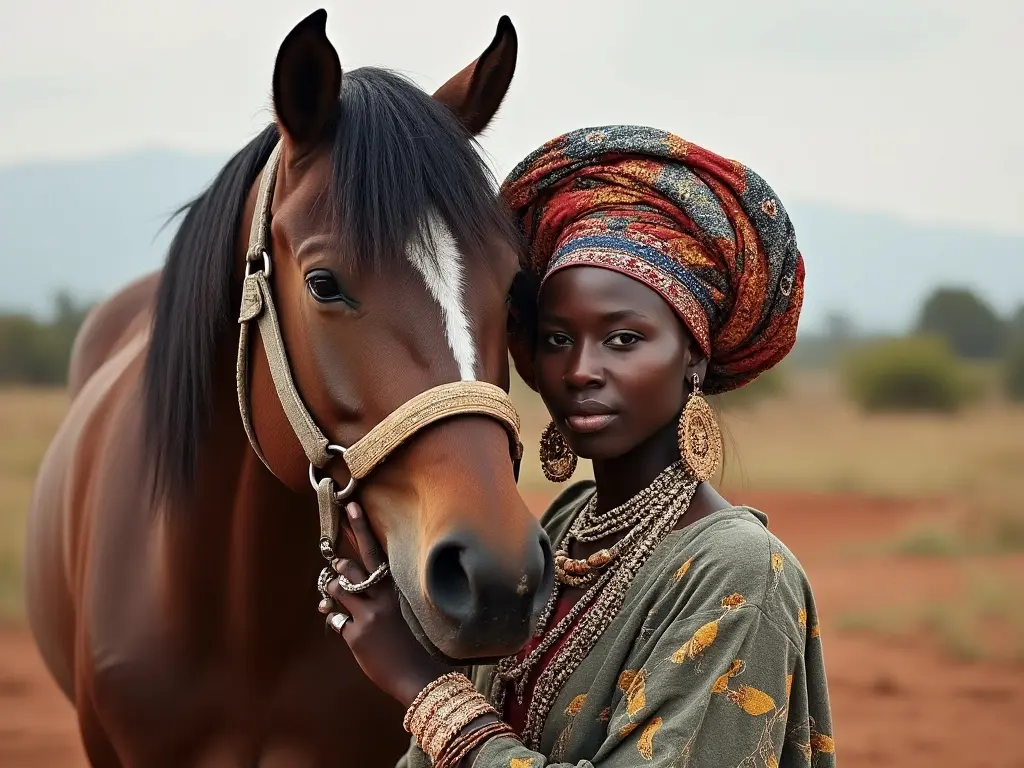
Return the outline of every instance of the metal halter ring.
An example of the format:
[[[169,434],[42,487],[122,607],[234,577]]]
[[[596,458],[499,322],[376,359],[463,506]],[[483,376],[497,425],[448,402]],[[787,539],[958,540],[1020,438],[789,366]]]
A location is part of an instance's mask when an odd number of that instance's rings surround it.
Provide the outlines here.
[[[269,255],[265,249],[262,252],[263,266],[263,270],[265,277],[269,277],[271,273],[271,264]],[[245,268],[244,277],[248,277],[251,274],[253,261],[247,259]]]
[[[357,482],[355,477],[353,476],[342,490],[335,493],[334,497],[336,501],[340,501],[350,496],[355,489]],[[326,449],[327,453],[331,454],[340,455],[343,459],[347,449],[337,445],[329,444]],[[308,473],[310,483],[314,490],[318,490],[318,482],[316,479],[314,471],[314,465],[310,462]]]

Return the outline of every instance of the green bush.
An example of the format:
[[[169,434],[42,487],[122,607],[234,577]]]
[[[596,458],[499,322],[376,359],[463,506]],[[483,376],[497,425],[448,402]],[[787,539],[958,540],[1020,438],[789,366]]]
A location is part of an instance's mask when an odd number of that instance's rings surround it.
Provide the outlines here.
[[[55,306],[51,318],[45,320],[19,313],[0,312],[0,384],[43,385],[57,385],[65,383],[70,355],[76,334],[88,311],[88,306],[78,304],[65,294],[58,294],[55,299]]]
[[[1024,334],[1020,334],[1010,346],[1007,353],[1004,365],[1005,383],[1006,392],[1010,399],[1019,402],[1024,402]]]
[[[878,342],[859,349],[846,360],[844,371],[844,384],[849,395],[856,403],[869,412],[892,411],[927,411],[949,413],[957,411],[971,400],[973,390],[972,383],[962,364],[942,339],[928,337],[911,337]]]

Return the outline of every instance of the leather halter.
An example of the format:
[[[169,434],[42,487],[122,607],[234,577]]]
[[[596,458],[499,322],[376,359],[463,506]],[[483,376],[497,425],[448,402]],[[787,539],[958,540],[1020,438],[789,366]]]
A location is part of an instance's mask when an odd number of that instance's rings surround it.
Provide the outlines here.
[[[507,393],[493,384],[477,381],[460,381],[439,385],[417,395],[398,408],[348,448],[332,444],[315,423],[293,381],[269,281],[272,268],[270,249],[271,204],[283,145],[279,141],[269,157],[261,179],[248,245],[239,319],[240,330],[236,372],[238,403],[245,431],[254,450],[264,464],[273,473],[260,447],[253,428],[248,391],[248,341],[251,321],[255,321],[261,335],[277,395],[285,413],[309,461],[310,482],[317,491],[321,528],[320,551],[329,561],[335,557],[338,527],[338,507],[355,489],[357,482],[365,477],[407,439],[426,426],[439,420],[461,414],[485,415],[497,420],[505,427],[510,437],[512,456],[517,477],[523,450],[519,435],[520,424],[518,414]],[[350,479],[344,490],[337,491],[330,475],[316,481],[313,468],[321,469],[334,457],[339,457],[349,469]]]

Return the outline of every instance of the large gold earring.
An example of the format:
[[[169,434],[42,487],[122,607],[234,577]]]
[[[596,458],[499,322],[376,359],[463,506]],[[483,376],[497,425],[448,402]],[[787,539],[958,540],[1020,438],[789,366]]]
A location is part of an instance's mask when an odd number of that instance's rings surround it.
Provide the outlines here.
[[[690,475],[698,482],[708,482],[716,473],[721,463],[722,455],[722,443],[720,430],[711,407],[701,393],[699,377],[693,373],[693,388],[687,400],[678,424],[678,441],[680,454]]]
[[[564,437],[552,421],[543,431],[540,442],[540,460],[543,471],[547,479],[552,482],[563,482],[572,476],[577,466],[577,457],[572,451]]]

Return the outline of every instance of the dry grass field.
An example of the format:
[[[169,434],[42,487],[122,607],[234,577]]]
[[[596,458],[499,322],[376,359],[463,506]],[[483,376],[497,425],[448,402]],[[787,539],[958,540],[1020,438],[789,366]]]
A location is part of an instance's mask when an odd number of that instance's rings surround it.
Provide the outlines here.
[[[21,556],[25,525],[25,516],[31,495],[37,468],[66,409],[67,399],[63,390],[15,390],[0,390],[0,620],[21,616]]]
[[[1024,409],[988,400],[957,416],[864,416],[843,401],[829,375],[794,375],[784,395],[746,407],[724,407],[722,419],[727,445],[727,462],[720,486],[732,501],[760,507],[807,567],[819,603],[835,713],[837,746],[843,766],[1024,766],[1015,733],[1024,704],[1024,461]],[[0,765],[84,766],[71,712],[51,684],[21,623],[21,554],[25,514],[37,466],[67,404],[61,391],[0,390],[0,622]],[[520,385],[513,392],[523,417],[527,448],[521,485],[539,512],[554,490],[538,468],[536,439],[546,421],[538,397]]]

